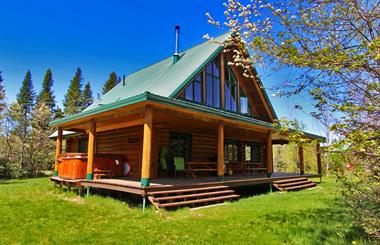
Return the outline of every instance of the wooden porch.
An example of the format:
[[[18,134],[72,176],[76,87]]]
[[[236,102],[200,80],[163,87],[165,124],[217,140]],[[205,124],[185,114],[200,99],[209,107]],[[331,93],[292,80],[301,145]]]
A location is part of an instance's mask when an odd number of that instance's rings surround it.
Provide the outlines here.
[[[221,184],[232,188],[236,188],[246,186],[251,186],[253,187],[257,185],[270,184],[274,181],[292,179],[301,177],[310,178],[318,178],[322,176],[319,174],[306,174],[302,175],[295,173],[275,173],[269,178],[264,172],[263,174],[251,175],[242,175],[226,176],[223,182],[218,181],[215,177],[204,177],[195,179],[189,178],[165,178],[153,179],[149,186],[145,187],[141,185],[141,180],[138,178],[127,177],[129,178],[120,178],[98,179],[91,180],[83,179],[70,180],[61,178],[57,176],[54,176],[50,178],[53,182],[68,186],[75,186],[79,188],[88,187],[110,190],[140,195],[143,197],[147,196],[147,193],[153,191],[159,191],[174,190],[184,188],[196,188],[217,186]]]

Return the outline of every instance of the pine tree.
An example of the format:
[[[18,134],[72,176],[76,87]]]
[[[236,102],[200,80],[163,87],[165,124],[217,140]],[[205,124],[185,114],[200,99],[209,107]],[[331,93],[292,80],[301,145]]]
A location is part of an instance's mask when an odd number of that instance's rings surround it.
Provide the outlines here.
[[[32,77],[29,69],[26,74],[23,82],[19,92],[17,95],[17,101],[22,108],[27,112],[25,113],[30,113],[32,108],[34,104],[35,94],[33,87],[32,81]]]
[[[57,107],[54,115],[54,119],[59,119],[64,117],[64,113],[62,109],[58,106]]]
[[[85,85],[84,92],[83,90],[82,97],[82,109],[84,109],[91,105],[92,104],[94,100],[93,95],[91,89],[90,83],[88,81]]]
[[[108,79],[103,86],[102,90],[102,94],[104,94],[108,92],[110,90],[115,86],[117,85],[119,81],[117,77],[117,75],[115,72],[111,72]]]
[[[83,80],[82,76],[82,72],[80,67],[78,67],[76,73],[74,77],[71,81],[69,88],[65,96],[64,101],[64,113],[67,115],[71,115],[80,112],[82,107],[81,105],[82,95],[81,89],[82,87],[82,80]]]
[[[5,91],[3,83],[2,73],[0,70],[0,121],[2,118],[2,113],[4,110],[6,105],[5,100]]]
[[[51,69],[48,69],[46,72],[43,82],[41,91],[37,98],[37,103],[43,103],[49,107],[51,112],[54,112],[55,110],[56,105],[55,104],[55,97],[53,94],[52,88],[53,84],[53,80],[52,73]]]
[[[18,120],[15,120],[16,124],[17,124],[15,130],[18,131],[18,135],[21,141],[21,167],[23,170],[27,161],[26,146],[28,139],[29,129],[30,123],[29,123],[31,116],[31,112],[34,104],[35,94],[32,83],[32,77],[29,69],[26,74],[19,93],[17,95],[18,114],[19,112]],[[17,112],[17,110],[14,111]]]

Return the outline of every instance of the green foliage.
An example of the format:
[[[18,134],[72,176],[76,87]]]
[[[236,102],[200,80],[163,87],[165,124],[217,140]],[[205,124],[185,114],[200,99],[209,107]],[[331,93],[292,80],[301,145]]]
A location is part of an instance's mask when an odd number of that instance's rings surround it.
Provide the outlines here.
[[[117,74],[115,72],[111,72],[108,79],[103,86],[102,90],[102,94],[105,94],[106,93],[118,84],[119,80],[118,82]]]
[[[88,81],[85,85],[85,87],[82,94],[82,101],[81,99],[82,106],[82,110],[86,108],[92,104],[94,100],[93,95],[91,89],[90,83]]]
[[[332,146],[325,148],[334,156],[329,159],[336,159],[340,153],[342,159],[347,159],[357,172],[354,178],[348,172],[337,169],[338,179],[344,183],[342,192],[348,205],[352,207],[354,213],[360,214],[356,218],[357,223],[363,226],[371,236],[380,237],[380,208],[379,201],[380,157],[380,76],[379,70],[380,62],[380,34],[377,29],[380,24],[379,12],[380,8],[378,1],[349,0],[345,1],[326,1],[308,0],[286,1],[270,1],[266,0],[255,2],[247,0],[230,0],[225,5],[225,25],[235,34],[226,43],[226,47],[233,50],[233,65],[240,66],[247,74],[253,63],[266,63],[276,71],[282,69],[287,75],[276,87],[278,95],[292,95],[306,92],[314,99],[316,111],[310,114],[330,128],[337,139]],[[237,48],[245,44],[253,54],[251,58],[247,58],[246,50]],[[296,133],[292,140],[301,144],[302,135]],[[220,26],[220,22],[208,15],[210,23]]]
[[[42,88],[38,96],[37,97],[37,104],[39,103],[43,103],[49,107],[52,113],[53,112],[55,111],[56,104],[55,103],[55,97],[53,93],[52,87],[54,82],[51,69],[48,69],[46,72],[42,85]]]
[[[6,104],[4,100],[5,100],[5,89],[3,83],[2,73],[0,70],[0,121],[2,120],[2,116],[4,111],[6,107]]]
[[[30,113],[31,110],[34,104],[35,94],[33,87],[32,81],[32,77],[29,69],[26,74],[19,92],[17,95],[17,101],[20,106],[27,112],[25,113]]]
[[[64,117],[64,113],[62,109],[58,106],[57,105],[56,111],[54,116],[54,120],[55,119],[63,118]]]
[[[89,244],[93,243],[112,244],[245,244],[364,244],[370,243],[361,229],[351,224],[351,213],[336,196],[337,183],[332,179],[325,179],[321,185],[315,189],[288,193],[275,193],[243,198],[236,202],[224,205],[191,211],[187,209],[169,212],[162,211],[157,213],[153,208],[148,208],[144,213],[140,207],[131,207],[127,202],[93,195],[87,198],[82,198],[58,188],[54,188],[47,178],[36,179],[14,180],[0,182],[0,202],[2,206],[0,213],[2,228],[0,232],[0,243],[5,244],[17,243],[34,244],[38,243],[73,244]]]
[[[24,111],[18,103],[12,103],[7,113],[6,118],[7,129],[4,134],[0,139],[5,144],[0,144],[0,159],[3,163],[3,169],[7,173],[5,177],[12,177],[37,176],[47,169],[51,168],[54,161],[54,144],[50,141],[49,136],[52,133],[49,124],[51,117],[51,113],[50,108],[43,103],[39,103],[33,108],[28,125],[28,128],[24,132],[23,123]]]
[[[64,113],[67,115],[71,115],[77,113],[79,113],[82,109],[82,90],[81,92],[82,86],[82,80],[83,80],[82,76],[82,72],[80,67],[78,67],[74,77],[71,81],[69,88],[64,98],[64,103],[63,101],[64,107]]]

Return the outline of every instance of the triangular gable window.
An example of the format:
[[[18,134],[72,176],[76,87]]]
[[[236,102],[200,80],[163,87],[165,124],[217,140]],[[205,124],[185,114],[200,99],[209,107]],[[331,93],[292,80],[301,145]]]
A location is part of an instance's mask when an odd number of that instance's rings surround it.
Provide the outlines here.
[[[232,68],[228,64],[227,58],[224,61],[224,69],[221,69],[220,57],[218,55],[189,83],[186,86],[179,94],[178,98],[188,101],[206,105],[207,106],[217,108],[222,108],[229,111],[249,116],[253,115],[252,114],[251,106],[248,98],[240,87],[238,81],[237,77],[234,73]],[[225,77],[224,86],[221,82],[221,72],[224,72],[224,79]],[[224,91],[224,96],[220,95],[223,89]],[[224,101],[221,100],[224,97]]]
[[[180,93],[179,97],[186,100],[191,101],[198,103],[202,103],[202,96],[203,92],[202,85],[203,83],[201,74],[199,74],[193,81],[189,83],[185,89]]]

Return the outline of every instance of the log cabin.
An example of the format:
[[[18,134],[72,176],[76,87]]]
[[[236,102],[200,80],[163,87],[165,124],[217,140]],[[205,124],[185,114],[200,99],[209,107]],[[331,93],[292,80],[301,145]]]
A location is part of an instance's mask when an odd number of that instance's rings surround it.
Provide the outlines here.
[[[319,150],[316,150],[318,173],[304,173],[303,148],[299,149],[299,173],[273,173],[273,144],[286,144],[288,140],[287,136],[276,131],[274,126],[277,116],[263,86],[257,76],[245,77],[241,68],[229,64],[232,60],[232,53],[225,51],[224,40],[231,34],[227,33],[216,38],[216,42],[205,42],[182,52],[178,52],[179,28],[176,27],[176,46],[174,55],[160,61],[131,74],[82,112],[53,121],[50,125],[58,130],[52,137],[56,139],[56,158],[54,174],[51,180],[64,185],[92,188],[100,188],[137,194],[148,198],[156,208],[166,208],[185,205],[196,205],[234,199],[239,196],[229,188],[262,184],[274,185],[280,190],[291,190],[314,186],[306,177],[321,176],[321,163]],[[324,139],[317,135],[304,133],[304,137],[311,139]],[[253,66],[251,74],[257,74]]]

